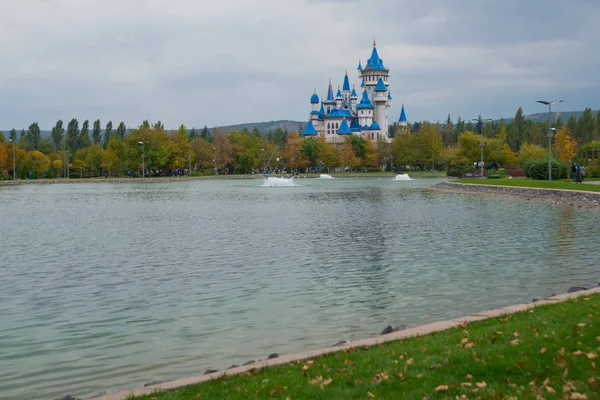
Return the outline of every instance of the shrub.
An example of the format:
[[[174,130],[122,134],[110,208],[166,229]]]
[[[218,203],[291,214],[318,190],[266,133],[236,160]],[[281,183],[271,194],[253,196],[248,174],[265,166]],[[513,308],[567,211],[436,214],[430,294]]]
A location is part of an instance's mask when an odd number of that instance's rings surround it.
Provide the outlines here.
[[[523,168],[527,177],[531,179],[540,180],[548,180],[548,161],[545,159],[537,159],[528,161],[523,164]],[[552,170],[552,179],[555,180],[564,179],[568,177],[568,168],[566,164],[554,159],[551,166]]]
[[[448,169],[447,174],[448,177],[456,177],[461,178],[463,177],[465,173],[469,172],[472,168],[471,166],[455,166],[454,168]]]

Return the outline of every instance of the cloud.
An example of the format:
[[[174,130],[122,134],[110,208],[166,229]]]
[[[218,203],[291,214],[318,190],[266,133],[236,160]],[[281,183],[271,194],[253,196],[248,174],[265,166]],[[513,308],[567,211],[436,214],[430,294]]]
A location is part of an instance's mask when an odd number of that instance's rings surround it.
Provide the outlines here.
[[[222,0],[214,3],[189,0],[24,0],[0,3],[0,15],[4,16],[0,31],[0,128],[25,127],[36,119],[47,130],[58,119],[94,119],[124,121],[130,127],[145,119],[161,120],[170,128],[182,123],[195,127],[279,119],[306,119],[310,110],[309,98],[314,88],[323,96],[329,78],[340,85],[346,68],[357,85],[356,65],[370,56],[372,39],[377,39],[379,53],[389,69],[394,104],[389,116],[399,115],[401,102],[405,102],[410,119],[445,119],[447,114],[469,118],[480,113],[494,117],[513,115],[517,107],[523,105],[526,112],[543,111],[533,103],[539,97],[565,97],[564,110],[600,107],[594,100],[600,81],[596,75],[600,62],[596,49],[600,33],[595,27],[600,17],[600,5],[583,0],[569,2],[550,0],[487,2],[467,0],[390,1],[374,7],[360,1],[310,0]]]

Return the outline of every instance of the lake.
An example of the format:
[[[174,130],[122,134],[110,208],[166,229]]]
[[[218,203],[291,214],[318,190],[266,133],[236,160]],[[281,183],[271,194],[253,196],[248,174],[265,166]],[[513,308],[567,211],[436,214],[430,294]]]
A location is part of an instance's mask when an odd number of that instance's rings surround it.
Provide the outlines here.
[[[331,346],[334,342],[378,335],[386,325],[416,325],[521,302],[566,291],[569,286],[599,281],[596,249],[600,210],[543,204],[523,199],[437,192],[428,189],[437,179],[408,180],[372,179],[298,179],[296,187],[261,187],[262,180],[185,181],[181,182],[30,185],[0,187],[0,399],[52,399],[69,394],[83,397],[202,373],[208,368],[224,368],[277,353],[285,354]]]

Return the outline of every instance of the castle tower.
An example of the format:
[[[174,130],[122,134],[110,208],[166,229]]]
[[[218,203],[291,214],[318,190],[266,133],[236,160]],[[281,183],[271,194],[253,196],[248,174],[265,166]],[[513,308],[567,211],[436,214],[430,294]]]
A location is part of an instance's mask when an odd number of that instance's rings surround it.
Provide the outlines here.
[[[387,118],[388,96],[388,89],[384,82],[382,78],[380,78],[377,83],[374,89],[375,93],[374,97],[375,109],[375,114],[376,120],[380,128],[381,134],[385,137],[387,137],[388,129]]]
[[[373,122],[373,117],[374,107],[369,98],[368,91],[365,86],[360,104],[358,104],[357,109],[359,124],[362,127],[367,127],[367,128],[371,126]]]
[[[351,91],[350,86],[348,74],[346,70],[343,83],[342,90],[342,96],[343,94],[345,104],[350,104]]]
[[[315,129],[319,127],[319,105],[320,101],[319,97],[316,92],[316,88],[312,95],[310,100],[312,109],[309,118],[309,119],[314,130]]]
[[[339,84],[338,86],[338,90],[336,94],[335,100],[336,102],[336,107],[337,109],[341,109],[343,108],[344,98],[341,91]]]
[[[405,111],[404,104],[402,104],[402,107],[400,116],[399,121],[398,120],[400,126],[406,127],[408,126],[408,122]]]
[[[333,92],[332,86],[331,79],[329,81],[328,92],[326,100],[324,101],[325,115],[329,114],[333,108],[334,109],[336,107],[336,103]]]
[[[355,89],[354,84],[353,86],[350,98],[350,110],[351,108],[352,112],[356,112],[357,111],[356,109],[358,100],[358,96]]]
[[[360,76],[364,82],[370,93],[373,93],[375,87],[380,79],[387,85],[389,74],[389,70],[384,66],[383,61],[379,56],[377,50],[376,43],[374,40],[373,44],[373,48],[371,56],[367,61],[367,65],[363,68],[359,70]]]

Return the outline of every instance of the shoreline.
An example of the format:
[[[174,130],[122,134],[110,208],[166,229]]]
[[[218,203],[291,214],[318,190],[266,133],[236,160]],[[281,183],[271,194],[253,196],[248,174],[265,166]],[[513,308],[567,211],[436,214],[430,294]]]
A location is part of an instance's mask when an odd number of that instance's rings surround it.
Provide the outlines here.
[[[114,183],[153,183],[176,182],[193,181],[216,180],[239,180],[262,179],[264,174],[254,174],[252,175],[218,175],[187,177],[164,177],[142,178],[92,178],[58,179],[6,180],[0,180],[0,186],[25,185],[33,185],[37,184],[41,185],[52,184],[83,184],[87,183],[91,184]],[[393,173],[332,173],[327,174],[337,179],[352,178],[392,178],[397,175]],[[442,178],[446,178],[445,173],[429,174],[417,173],[413,175],[421,179]],[[316,173],[308,173],[306,174],[299,174],[295,179],[313,179],[318,178],[322,174]],[[291,178],[291,174],[270,174],[266,177]]]
[[[594,294],[600,294],[600,284],[596,287],[588,289],[580,287],[571,287],[567,293],[541,299],[534,299],[529,303],[524,303],[476,313],[465,316],[431,323],[411,328],[396,331],[378,336],[362,339],[346,343],[340,343],[335,346],[300,353],[281,356],[222,371],[208,371],[203,375],[184,378],[106,394],[92,397],[97,400],[125,400],[132,396],[148,395],[158,392],[168,391],[219,379],[257,371],[266,368],[290,364],[325,355],[347,351],[351,349],[355,349],[379,345],[384,343],[422,336],[437,332],[445,331],[467,323],[476,322],[529,310],[541,305],[548,305],[561,303],[573,299]]]
[[[580,190],[551,189],[547,188],[533,188],[514,186],[467,184],[456,182],[443,182],[432,186],[428,188],[437,191],[452,193],[475,194],[480,194],[492,196],[499,196],[523,198],[527,200],[534,200],[556,205],[569,206],[573,206],[589,208],[600,208],[600,193]]]

